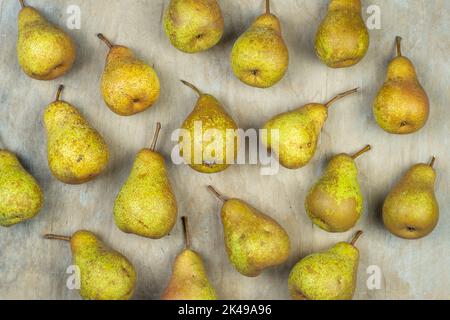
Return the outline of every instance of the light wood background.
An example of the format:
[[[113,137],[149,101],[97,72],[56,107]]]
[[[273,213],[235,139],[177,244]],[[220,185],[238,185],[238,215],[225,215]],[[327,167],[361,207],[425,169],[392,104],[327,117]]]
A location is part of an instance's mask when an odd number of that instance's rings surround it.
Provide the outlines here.
[[[288,74],[272,89],[262,90],[245,86],[234,77],[230,68],[229,55],[233,42],[263,10],[263,0],[220,0],[226,23],[226,33],[218,46],[205,53],[190,55],[179,52],[170,45],[161,26],[162,14],[169,0],[70,0],[65,1],[27,0],[28,4],[40,9],[50,21],[66,27],[67,7],[74,4],[81,8],[81,30],[68,30],[78,44],[77,62],[72,71],[62,78],[49,83],[29,79],[18,66],[15,50],[19,2],[12,0],[2,0],[0,4],[0,136],[4,147],[18,154],[25,167],[38,179],[46,194],[45,209],[32,221],[8,229],[0,228],[0,299],[79,299],[77,292],[66,288],[66,269],[71,263],[70,249],[66,243],[42,240],[42,234],[49,232],[69,235],[80,229],[88,229],[96,233],[109,245],[125,254],[137,268],[138,282],[135,299],[157,299],[165,287],[171,272],[172,261],[183,245],[181,222],[177,224],[170,236],[156,241],[122,233],[114,225],[112,211],[115,196],[126,179],[137,151],[150,143],[156,121],[164,124],[158,147],[167,158],[169,172],[179,204],[179,215],[189,215],[193,245],[204,257],[208,273],[220,297],[226,299],[288,299],[287,278],[292,266],[304,255],[328,248],[338,241],[349,239],[356,229],[365,230],[365,235],[360,239],[361,259],[356,299],[450,299],[450,233],[449,132],[450,119],[449,104],[450,2],[445,0],[364,0],[364,11],[370,5],[378,5],[381,10],[382,30],[370,30],[371,44],[367,57],[356,67],[342,70],[327,69],[314,55],[313,42],[317,25],[326,12],[326,0],[272,0],[273,12],[280,17],[291,58]],[[275,176],[261,176],[258,165],[237,166],[217,175],[202,175],[185,166],[171,165],[170,154],[174,144],[169,137],[191,110],[196,100],[195,94],[180,83],[178,79],[185,79],[217,97],[242,128],[259,128],[272,116],[313,101],[323,102],[339,92],[361,86],[362,92],[339,103],[331,111],[316,156],[308,167],[295,171],[283,169]],[[104,136],[111,148],[111,163],[106,173],[94,181],[80,186],[63,185],[50,175],[46,159],[46,142],[42,122],[43,109],[53,98],[60,82],[67,86],[62,97],[76,106]],[[287,229],[292,242],[292,253],[286,265],[264,272],[259,278],[244,278],[232,268],[225,253],[221,223],[218,218],[219,204],[206,190],[206,184],[213,184],[227,196],[238,196],[274,217]],[[306,192],[321,173],[328,159],[335,153],[355,151],[370,142],[374,150],[358,160],[361,187],[365,198],[365,213],[354,231],[343,234],[328,234],[313,226],[305,214],[303,203]],[[406,136],[394,136],[383,132],[373,120],[371,104],[384,79],[386,66],[394,53],[394,39],[396,35],[404,36],[403,52],[414,61],[421,80],[431,99],[431,117],[426,127],[418,133]],[[441,211],[441,220],[435,232],[424,240],[410,241],[398,239],[387,232],[380,221],[380,206],[388,191],[412,164],[429,161],[432,154],[437,156],[436,170],[440,173],[436,186]],[[130,118],[119,117],[111,112],[102,101],[99,84],[107,49],[94,35],[101,31],[113,41],[133,48],[139,56],[155,66],[162,83],[162,96],[156,106],[146,112]],[[367,290],[367,267],[377,265],[382,271],[381,289]]]

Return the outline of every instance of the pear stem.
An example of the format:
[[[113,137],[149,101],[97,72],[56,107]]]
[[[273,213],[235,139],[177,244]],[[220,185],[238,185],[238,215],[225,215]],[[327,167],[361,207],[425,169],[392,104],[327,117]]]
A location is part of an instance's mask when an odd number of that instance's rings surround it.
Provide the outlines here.
[[[195,91],[199,96],[202,96],[203,94],[197,87],[190,83],[184,80],[180,80],[183,84],[189,87]]]
[[[71,237],[64,236],[51,234],[48,234],[44,235],[45,240],[46,239],[57,240],[67,241],[71,241]]]
[[[60,101],[61,94],[64,88],[64,85],[60,85],[58,88],[56,95],[56,97],[55,101]]]
[[[150,150],[153,151],[155,151],[157,142],[158,140],[159,135],[161,128],[161,123],[159,122],[157,122],[155,131],[152,143],[151,142],[151,146]]]
[[[100,34],[97,34],[97,37],[105,43],[110,49],[114,46],[110,40],[105,37],[102,33],[98,33]]]
[[[361,231],[357,231],[350,243],[350,244],[354,246],[359,238],[360,238],[363,233],[363,231],[359,230]]]
[[[371,150],[373,148],[369,145],[368,145],[362,149],[350,157],[352,157],[352,159],[356,159],[357,158],[363,154]]]
[[[25,2],[23,1],[25,0],[19,0],[21,7],[21,8],[25,8],[26,6]]]
[[[188,249],[191,247],[190,236],[188,224],[188,218],[185,216],[183,216],[182,219],[184,233],[185,245],[186,249]]]
[[[266,14],[270,14],[271,13],[270,10],[270,0],[266,0]]]
[[[434,156],[433,156],[431,161],[429,165],[432,169],[433,168],[436,161],[436,157]]]
[[[400,36],[397,36],[396,39],[396,43],[397,53],[398,57],[402,57],[401,43],[402,39]]]
[[[210,190],[221,202],[225,203],[227,201],[225,197],[216,190],[215,188],[210,185],[208,186],[208,190]]]
[[[359,88],[355,88],[355,89],[350,90],[339,94],[337,95],[324,105],[328,108],[336,102],[341,99],[345,97],[354,93],[358,92]]]

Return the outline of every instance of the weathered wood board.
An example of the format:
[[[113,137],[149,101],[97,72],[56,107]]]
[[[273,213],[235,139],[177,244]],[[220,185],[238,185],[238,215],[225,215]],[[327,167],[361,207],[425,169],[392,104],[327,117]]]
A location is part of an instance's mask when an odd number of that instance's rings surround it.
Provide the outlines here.
[[[358,160],[362,189],[366,200],[364,214],[357,228],[366,232],[359,244],[362,253],[355,299],[450,299],[450,160],[450,113],[448,109],[450,98],[450,67],[448,61],[450,50],[450,2],[446,0],[363,0],[364,8],[374,4],[381,9],[381,30],[371,30],[371,46],[367,57],[355,67],[342,70],[327,69],[314,55],[313,44],[317,24],[324,15],[327,1],[293,0],[272,0],[273,10],[281,19],[291,58],[289,70],[285,78],[272,89],[262,90],[246,87],[234,77],[230,69],[229,56],[233,42],[263,9],[263,0],[220,0],[226,23],[226,33],[220,44],[208,52],[195,55],[182,54],[170,45],[161,27],[162,13],[169,0],[74,0],[70,1],[26,0],[39,9],[53,22],[65,27],[69,14],[65,13],[70,4],[81,8],[81,30],[68,30],[78,44],[78,59],[72,72],[57,81],[41,82],[29,79],[19,68],[15,51],[19,1],[3,0],[0,4],[0,136],[3,147],[17,153],[25,166],[37,177],[46,194],[46,207],[35,220],[8,229],[0,228],[0,299],[79,299],[77,292],[66,288],[66,269],[72,263],[68,244],[43,240],[41,235],[48,232],[70,234],[79,229],[93,230],[108,244],[124,253],[136,265],[139,280],[135,299],[157,299],[167,283],[173,259],[182,247],[182,228],[179,222],[169,237],[155,241],[124,234],[113,225],[112,210],[115,196],[128,175],[136,152],[150,142],[156,121],[161,121],[163,126],[159,147],[168,160],[169,172],[179,204],[179,214],[190,216],[193,246],[203,255],[209,275],[222,299],[288,299],[287,278],[291,267],[303,256],[328,247],[341,240],[348,240],[356,229],[345,234],[328,234],[313,226],[304,211],[303,202],[308,189],[321,172],[331,155],[341,152],[352,152],[369,143],[373,145],[374,150]],[[202,175],[185,166],[171,165],[170,154],[174,144],[170,138],[194,105],[196,98],[192,91],[182,86],[178,79],[189,80],[219,99],[242,128],[258,128],[271,116],[312,101],[323,101],[344,90],[361,86],[362,92],[341,102],[333,108],[322,136],[318,153],[310,165],[296,172],[283,169],[275,176],[261,176],[258,165],[235,166],[217,175]],[[46,142],[42,121],[43,108],[53,99],[57,86],[61,83],[65,84],[64,99],[76,105],[104,136],[111,147],[111,162],[107,173],[92,182],[79,186],[66,186],[50,176],[46,160]],[[239,196],[276,218],[287,229],[292,241],[292,253],[289,262],[254,279],[241,276],[230,266],[224,249],[218,203],[205,189],[211,183],[227,196]],[[380,221],[380,206],[386,194],[400,176],[414,163],[428,161],[436,154],[439,176],[436,187],[441,209],[441,222],[432,235],[420,241],[407,241],[396,238],[387,232]],[[416,135],[394,136],[384,133],[374,122],[371,109],[372,102],[385,76],[386,65],[394,53],[394,39],[397,34],[403,36],[404,53],[415,62],[420,78],[430,97],[432,109],[428,125]],[[130,118],[119,117],[111,112],[102,101],[99,84],[107,49],[94,35],[101,31],[115,42],[132,47],[142,59],[154,63],[162,81],[162,95],[157,105],[149,111]],[[366,286],[368,266],[379,266],[382,276],[381,287],[372,291]]]

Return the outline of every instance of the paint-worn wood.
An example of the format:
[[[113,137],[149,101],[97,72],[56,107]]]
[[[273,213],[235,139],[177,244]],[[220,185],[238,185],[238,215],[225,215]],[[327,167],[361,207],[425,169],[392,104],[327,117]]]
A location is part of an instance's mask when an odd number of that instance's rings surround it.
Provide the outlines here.
[[[190,216],[193,247],[204,256],[209,274],[221,298],[233,299],[288,299],[287,278],[290,269],[301,256],[329,247],[337,241],[350,239],[351,233],[332,235],[313,227],[302,208],[305,194],[332,154],[339,152],[353,152],[368,143],[373,144],[374,150],[358,160],[361,184],[366,201],[364,215],[357,227],[366,231],[358,244],[362,253],[356,299],[386,299],[450,298],[450,200],[450,160],[449,63],[450,41],[449,26],[450,2],[443,0],[363,0],[364,6],[377,5],[381,10],[382,30],[371,30],[371,46],[367,57],[356,67],[343,70],[328,69],[314,56],[313,41],[318,21],[324,15],[327,1],[291,0],[272,0],[272,9],[281,19],[291,58],[288,74],[275,88],[260,90],[245,86],[233,76],[228,62],[232,43],[263,10],[263,0],[220,0],[226,23],[226,34],[220,44],[209,52],[195,55],[184,54],[171,47],[161,27],[161,16],[169,0],[74,0],[70,1],[26,0],[30,4],[38,8],[53,22],[64,26],[69,16],[66,12],[68,5],[78,5],[81,10],[81,30],[68,30],[78,44],[78,59],[72,72],[57,81],[43,82],[32,80],[23,74],[18,65],[15,52],[17,32],[16,19],[19,8],[18,0],[0,1],[0,137],[5,147],[17,153],[24,164],[39,180],[46,194],[46,207],[36,219],[9,229],[0,229],[0,299],[79,299],[77,292],[67,289],[65,269],[72,263],[68,244],[43,240],[41,235],[47,232],[69,234],[81,228],[94,231],[108,244],[124,253],[137,267],[139,281],[135,299],[157,299],[167,283],[173,259],[183,245],[181,222],[177,224],[170,237],[155,241],[124,234],[115,227],[112,216],[114,198],[130,170],[135,153],[150,142],[156,121],[162,121],[163,127],[159,147],[168,160],[169,171],[179,203],[179,214]],[[333,108],[323,134],[317,155],[309,166],[296,172],[283,169],[275,176],[261,176],[258,166],[239,166],[217,175],[201,175],[187,167],[171,165],[170,153],[174,144],[169,137],[193,107],[196,98],[192,91],[180,84],[179,79],[186,79],[219,98],[242,128],[260,127],[269,117],[311,101],[324,101],[336,93],[355,87],[362,87],[361,94],[345,99]],[[46,162],[46,147],[42,121],[43,108],[53,99],[57,86],[60,82],[65,84],[64,98],[77,106],[104,136],[111,147],[111,163],[106,174],[92,182],[81,186],[66,186],[51,177]],[[240,276],[230,265],[224,252],[218,202],[206,191],[206,184],[213,184],[226,195],[242,197],[280,221],[286,228],[292,240],[292,254],[287,264],[253,279]],[[429,161],[431,155],[436,155],[439,178],[436,186],[441,208],[441,223],[432,235],[420,241],[404,241],[389,235],[380,222],[379,211],[383,198],[399,177],[414,163]],[[403,35],[403,52],[413,60],[431,100],[431,117],[426,127],[417,134],[406,136],[387,135],[375,124],[371,111],[372,101],[384,79],[386,65],[394,53],[394,36]],[[156,106],[145,113],[129,118],[118,117],[103,104],[98,87],[107,49],[94,35],[101,31],[115,42],[132,47],[140,57],[155,65],[162,81],[162,96]],[[372,291],[366,287],[367,267],[377,265],[382,273],[381,289]]]

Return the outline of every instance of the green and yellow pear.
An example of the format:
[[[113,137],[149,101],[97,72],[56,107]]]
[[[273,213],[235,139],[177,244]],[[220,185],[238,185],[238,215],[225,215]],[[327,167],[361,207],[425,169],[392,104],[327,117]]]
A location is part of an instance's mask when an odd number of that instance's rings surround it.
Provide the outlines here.
[[[231,63],[233,71],[237,78],[249,86],[261,88],[267,88],[271,87],[281,80],[287,71],[289,63],[289,52],[282,35],[280,22],[278,18],[270,12],[270,5],[269,0],[266,0],[266,11],[264,15],[259,16],[247,31],[239,37],[233,47],[231,55]]]
[[[123,186],[115,201],[114,210],[114,216],[115,222],[119,229],[127,233],[132,233],[137,235],[154,239],[159,239],[169,234],[175,224],[177,216],[177,206],[176,199],[171,187],[166,168],[164,159],[162,155],[155,151],[161,124],[157,122],[157,127],[151,147],[142,149],[137,155],[132,169],[127,181]]]
[[[5,150],[0,150],[0,226],[9,227],[33,218],[39,213],[43,206],[44,200],[44,195],[38,183],[22,166],[15,154]]]
[[[193,89],[199,96],[199,98],[194,109],[187,118],[182,125],[179,144],[180,146],[180,153],[188,164],[195,170],[202,173],[215,173],[223,171],[228,168],[230,164],[234,164],[237,157],[238,145],[239,142],[236,133],[238,128],[235,122],[224,109],[216,98],[209,94],[205,94],[193,85],[181,79],[183,84]]]
[[[259,275],[267,268],[277,266],[282,264],[288,259],[290,252],[290,240],[288,235],[281,225],[270,217],[256,209],[240,199],[227,199],[220,194],[210,185],[209,189],[223,204],[221,213],[226,249],[230,262],[238,272],[247,277],[255,277]]]
[[[341,154],[334,156],[329,162],[324,174],[320,179],[310,190],[306,198],[305,203],[306,212],[314,224],[328,232],[345,232],[354,227],[359,220],[363,207],[363,199],[358,180],[358,170],[355,161],[359,156],[371,149],[370,145],[353,155]]]
[[[45,235],[45,239],[53,239],[66,241],[70,242],[73,259],[74,264],[79,268],[80,284],[80,296],[86,300],[129,300],[133,295],[136,284],[136,273],[134,267],[127,258],[118,252],[106,246],[91,232],[82,230],[77,232],[70,237],[49,234]]]
[[[326,252],[316,253],[309,255],[296,264],[289,275],[288,284],[289,289],[292,299],[297,300],[351,300],[354,295],[356,285],[359,260],[359,251],[355,246],[356,241],[361,235],[363,231],[358,231],[350,243],[344,242],[340,242]]]
[[[424,127],[429,117],[430,107],[428,96],[419,81],[413,63],[407,58],[402,56],[401,47],[401,38],[397,36],[397,57],[392,60],[388,67],[387,77],[374,102],[373,111],[376,120],[380,127],[388,133],[397,134],[408,134],[416,132]]]
[[[434,156],[430,164],[420,164],[414,165],[391,191],[384,202],[383,209],[383,221],[385,226],[392,234],[405,239],[417,239],[422,238],[430,234],[435,228],[439,219],[439,206],[434,191],[436,179],[436,172],[433,167],[435,162]]]
[[[203,262],[201,257],[198,253],[191,249],[187,217],[182,218],[185,235],[185,248],[176,258],[173,265],[172,275],[168,285],[161,297],[162,300],[215,300],[217,299],[215,291],[207,276]]]
[[[63,75],[71,69],[74,63],[76,55],[76,48],[74,43],[70,37],[64,31],[48,22],[35,8],[25,5],[24,0],[20,0],[22,9],[19,14],[18,21],[18,32],[17,53],[19,63],[25,73],[32,78],[39,80],[53,80]]]
[[[369,47],[369,34],[362,17],[361,0],[330,0],[327,15],[321,23],[317,32],[315,45],[317,56],[328,66],[332,68],[343,68],[353,66],[363,59],[367,52]]]
[[[53,175],[59,180],[68,184],[80,184],[92,180],[104,171],[108,163],[109,157],[109,152],[108,147],[101,136],[88,122],[77,109],[67,102],[60,100],[60,96],[63,89],[62,84],[58,90],[56,100],[49,105],[45,110],[44,115],[44,122],[47,134],[48,164]]]
[[[165,32],[174,47],[186,53],[196,53],[210,49],[220,41],[224,32],[224,19],[219,5],[217,0],[171,0],[169,5],[165,13],[163,22]]]
[[[160,82],[158,76],[153,68],[149,65],[138,59],[130,48],[113,44],[102,34],[96,35],[108,46],[110,50],[106,60],[105,68],[101,80],[101,91],[104,101],[111,110],[117,114],[123,116],[130,116],[144,111],[151,107],[159,99],[160,93]]]
[[[354,89],[338,95],[325,104],[311,103],[289,112],[284,113],[276,116],[270,120],[264,125],[267,135],[262,135],[262,141],[263,145],[277,155],[281,165],[289,169],[298,169],[308,164],[316,153],[318,143],[322,129],[328,117],[328,111],[330,106],[340,99],[348,95],[355,93],[359,89]]]

